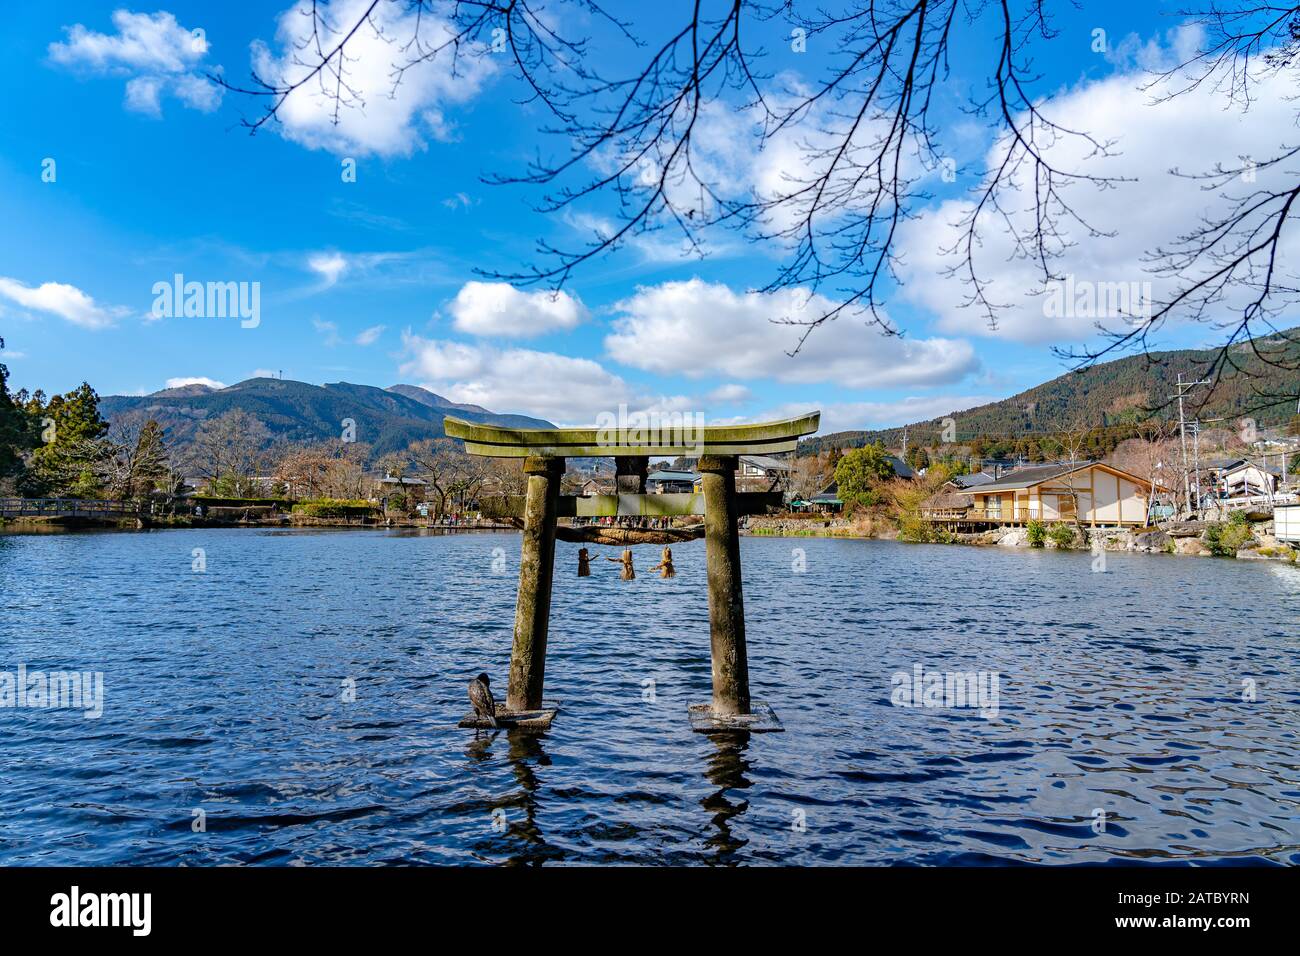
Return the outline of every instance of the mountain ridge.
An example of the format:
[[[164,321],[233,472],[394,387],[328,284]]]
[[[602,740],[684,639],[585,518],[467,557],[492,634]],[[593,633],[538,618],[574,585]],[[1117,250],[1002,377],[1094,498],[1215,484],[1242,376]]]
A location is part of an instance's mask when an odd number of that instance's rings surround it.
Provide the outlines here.
[[[240,408],[257,418],[267,428],[272,441],[315,442],[341,437],[346,419],[355,423],[355,440],[369,444],[375,457],[398,450],[419,439],[444,437],[443,418],[449,414],[467,420],[510,427],[553,428],[550,422],[524,415],[493,412],[475,405],[458,404],[418,386],[402,385],[399,390],[342,382],[319,385],[278,378],[256,377],[219,389],[201,385],[180,386],[141,396],[101,396],[101,412],[109,421],[138,422],[154,417],[166,430],[169,442],[178,448],[190,443],[202,422]]]
[[[1129,356],[1066,373],[1001,400],[936,417],[889,428],[840,431],[803,440],[798,454],[814,454],[832,448],[858,447],[878,441],[889,447],[898,447],[905,428],[911,444],[924,446],[942,438],[945,418],[955,420],[955,445],[982,438],[1013,441],[1089,428],[1106,428],[1149,421],[1177,420],[1170,403],[1180,371],[1185,382],[1199,381],[1219,350],[1180,349]],[[1254,418],[1260,428],[1283,424],[1298,413],[1296,392],[1300,382],[1300,329],[1293,329],[1232,347],[1232,354],[1242,371],[1228,370],[1207,398],[1202,390],[1189,392],[1185,410],[1189,421],[1199,416],[1201,420]],[[1255,393],[1282,397],[1272,402]]]

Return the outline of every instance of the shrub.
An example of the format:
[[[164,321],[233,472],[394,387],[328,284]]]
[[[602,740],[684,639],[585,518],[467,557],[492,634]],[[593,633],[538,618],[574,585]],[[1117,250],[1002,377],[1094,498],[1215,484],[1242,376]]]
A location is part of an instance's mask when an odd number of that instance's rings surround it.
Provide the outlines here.
[[[1057,548],[1069,548],[1073,546],[1076,538],[1076,530],[1071,526],[1064,523],[1053,524],[1048,533],[1051,540]]]
[[[1204,541],[1212,554],[1219,556],[1235,556],[1236,552],[1254,538],[1247,516],[1242,512],[1237,512],[1232,515],[1227,523],[1213,523],[1208,526],[1204,534]]]
[[[1027,525],[1027,538],[1028,542],[1031,547],[1042,548],[1045,544],[1047,533],[1046,527],[1042,521],[1037,519],[1031,519]]]
[[[301,501],[292,508],[293,513],[309,517],[334,518],[368,517],[376,514],[376,506],[370,502],[362,500],[320,498]]]

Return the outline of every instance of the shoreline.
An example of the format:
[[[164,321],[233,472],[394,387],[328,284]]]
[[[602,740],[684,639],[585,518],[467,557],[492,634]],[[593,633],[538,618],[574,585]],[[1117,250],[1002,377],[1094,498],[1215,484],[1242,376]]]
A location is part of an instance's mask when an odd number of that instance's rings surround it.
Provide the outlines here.
[[[392,530],[397,529],[454,532],[499,531],[517,531],[512,526],[495,522],[480,522],[455,525],[428,524],[424,519],[410,520],[376,521],[296,516],[260,519],[235,519],[188,516],[158,519],[131,517],[61,517],[63,516],[0,518],[0,534],[33,534],[81,531],[116,531],[129,532],[224,528],[235,529],[273,529],[332,528],[364,530]]]
[[[1094,553],[1093,540],[1100,541],[1103,552],[1222,558],[1300,565],[1300,546],[1278,541],[1272,534],[1272,521],[1258,523],[1230,554],[1206,541],[1206,525],[1197,525],[1171,531],[1159,528],[1076,528],[1073,541],[1066,543],[1048,536],[1038,544],[1031,543],[1027,527],[1006,525],[983,532],[949,533],[931,540],[915,540],[902,535],[892,524],[874,517],[814,519],[773,516],[751,516],[739,532],[741,536],[754,537],[900,541],[907,544],[958,545],[980,548],[1080,551]],[[398,530],[450,533],[500,532],[521,533],[514,525],[490,521],[452,525],[432,525],[421,519],[383,521],[295,516],[255,519],[237,519],[185,516],[156,520],[127,517],[27,517],[0,519],[0,535],[54,534],[86,531],[139,532],[196,529],[341,529],[385,531]]]
[[[1071,543],[1057,542],[1050,534],[1038,545],[1031,543],[1027,527],[1004,526],[981,532],[959,533],[946,531],[944,537],[930,540],[916,540],[905,537],[892,525],[873,518],[792,519],[778,517],[754,516],[740,533],[747,536],[796,538],[807,537],[898,541],[909,544],[958,545],[980,548],[1004,548],[1010,550],[1060,550],[1093,553],[1093,540],[1100,541],[1102,552],[1167,555],[1177,557],[1217,557],[1239,560],[1273,562],[1296,565],[1300,562],[1300,546],[1278,541],[1272,534],[1272,520],[1244,526],[1249,532],[1230,555],[1208,539],[1211,525],[1203,522],[1169,530],[1156,527],[1142,528],[1074,528]]]

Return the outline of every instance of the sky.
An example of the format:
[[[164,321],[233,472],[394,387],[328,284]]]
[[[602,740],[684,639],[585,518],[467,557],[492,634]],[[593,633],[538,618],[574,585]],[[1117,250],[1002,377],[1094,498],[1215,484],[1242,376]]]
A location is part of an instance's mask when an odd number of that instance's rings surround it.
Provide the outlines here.
[[[420,384],[454,400],[581,425],[618,406],[703,413],[708,421],[762,420],[822,408],[824,431],[903,424],[1011,395],[1067,371],[1051,347],[1096,341],[1091,316],[1047,318],[1030,265],[1012,258],[1007,237],[991,230],[981,253],[994,296],[1012,305],[995,329],[964,303],[969,291],[947,273],[943,249],[979,175],[968,171],[996,147],[990,129],[961,109],[989,52],[977,29],[957,50],[935,107],[953,171],[933,170],[924,185],[934,194],[900,233],[903,267],[886,309],[903,336],[886,336],[852,316],[818,328],[792,357],[799,330],[772,320],[809,305],[809,292],[757,293],[781,266],[783,250],[721,229],[709,235],[706,259],[690,255],[669,229],[640,238],[576,271],[558,297],[544,287],[498,283],[482,273],[515,273],[537,262],[537,241],[574,247],[613,218],[612,200],[603,196],[561,212],[540,212],[538,187],[485,183],[484,177],[521,172],[535,155],[561,156],[566,148],[537,104],[527,104],[506,59],[487,51],[454,73],[438,60],[414,69],[392,90],[393,45],[369,35],[352,78],[361,101],[335,124],[324,98],[303,92],[254,137],[240,122],[260,116],[259,102],[210,83],[212,72],[244,84],[255,66],[264,74],[293,70],[291,49],[306,20],[285,0],[261,4],[168,3],[165,7],[70,2],[15,5],[0,40],[0,325],[13,387],[65,392],[86,380],[102,394],[143,394],[192,380],[220,386],[267,374],[313,383]],[[1110,190],[1079,189],[1074,198],[1107,238],[1071,248],[1065,270],[1091,281],[1147,281],[1140,259],[1147,250],[1194,224],[1210,199],[1171,169],[1196,170],[1270,152],[1295,119],[1286,78],[1263,90],[1249,113],[1226,112],[1209,90],[1158,105],[1143,84],[1198,39],[1167,4],[1089,1],[1085,10],[1062,10],[1055,38],[1034,61],[1057,115],[1117,142],[1104,172],[1126,180]],[[699,147],[720,181],[736,191],[764,187],[801,161],[794,137],[756,150],[739,107],[706,114]],[[230,316],[159,315],[158,300],[178,274],[186,281],[258,284],[257,323]],[[787,22],[761,24],[769,72],[790,87],[814,81],[836,60],[813,36],[797,51]],[[592,40],[592,58],[612,68],[638,55],[603,26],[560,4],[557,23]],[[1216,329],[1171,323],[1155,337],[1158,347],[1202,346],[1216,341]],[[406,5],[383,0],[378,18],[393,37],[409,24]],[[686,5],[667,0],[646,32],[677,21]],[[344,19],[362,0],[331,0],[326,15]]]

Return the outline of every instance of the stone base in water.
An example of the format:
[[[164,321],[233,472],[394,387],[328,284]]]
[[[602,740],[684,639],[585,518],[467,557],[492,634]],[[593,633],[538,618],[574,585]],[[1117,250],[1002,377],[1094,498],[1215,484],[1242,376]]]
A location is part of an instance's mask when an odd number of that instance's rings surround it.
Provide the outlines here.
[[[719,733],[743,731],[754,732],[783,732],[784,728],[770,705],[760,702],[751,702],[751,714],[743,715],[720,715],[713,712],[710,704],[701,704],[689,705],[688,710],[692,731],[702,733]]]
[[[542,731],[549,729],[554,718],[559,711],[560,701],[543,701],[542,707],[534,710],[509,711],[503,703],[497,703],[495,715],[498,728],[493,728],[488,720],[473,713],[468,714],[460,720],[458,727],[468,729],[512,729]]]

